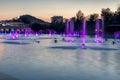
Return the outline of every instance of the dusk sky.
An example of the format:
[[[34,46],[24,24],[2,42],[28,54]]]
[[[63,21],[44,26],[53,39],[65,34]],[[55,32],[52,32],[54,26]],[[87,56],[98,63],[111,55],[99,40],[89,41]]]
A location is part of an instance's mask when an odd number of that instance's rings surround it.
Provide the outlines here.
[[[49,18],[55,15],[60,15],[66,17],[64,18],[69,18],[73,16],[75,16],[78,11],[78,10],[82,10],[82,12],[86,15],[94,13],[100,13],[102,8],[108,8],[108,6],[111,10],[115,11],[120,4],[120,0],[0,0],[0,20],[9,19],[16,17],[20,16],[18,15],[28,14],[32,15],[38,18],[41,18],[48,21],[51,19]]]

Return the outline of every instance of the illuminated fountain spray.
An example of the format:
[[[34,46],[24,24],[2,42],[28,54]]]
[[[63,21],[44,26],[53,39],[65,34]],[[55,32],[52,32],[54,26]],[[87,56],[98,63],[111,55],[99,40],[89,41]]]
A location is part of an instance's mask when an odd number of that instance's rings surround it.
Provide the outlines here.
[[[73,35],[74,37],[74,20],[75,19],[71,18],[70,23],[70,28],[69,26],[70,30],[70,42],[73,42],[74,40]]]
[[[12,32],[10,31],[9,35],[12,36]]]
[[[12,39],[14,40],[15,39],[15,35],[13,31],[12,33]]]
[[[52,35],[51,30],[48,34],[50,38]],[[37,34],[37,33],[36,32],[36,34]],[[37,35],[36,36],[37,38]]]
[[[95,38],[95,42],[98,43],[99,43],[100,33],[100,26],[99,19],[97,19],[96,22],[96,26],[95,33],[96,31]]]
[[[86,32],[86,21],[85,17],[83,21],[83,25],[82,38],[82,48],[85,48],[86,38],[87,37]]]
[[[120,39],[120,31],[116,31],[118,32],[114,32],[114,38],[115,40]]]
[[[38,33],[36,31],[36,37],[38,37]]]
[[[19,35],[17,31],[16,31],[15,35],[17,39],[19,36]]]
[[[38,32],[36,32],[35,35],[36,41],[38,38]]]
[[[68,36],[69,32],[69,21],[66,21],[66,36]]]
[[[70,35],[73,36],[74,34],[74,19],[71,19],[70,22]]]
[[[69,36],[67,35],[72,36],[74,35],[74,19],[72,17],[69,22],[67,19],[66,24],[66,35]]]
[[[104,18],[102,18],[102,40],[101,41],[102,43],[105,42],[104,35]]]
[[[24,37],[27,37],[27,32],[25,30],[24,35]]]
[[[66,36],[69,36],[69,39],[65,41],[69,42],[73,42],[74,40],[73,35],[74,37],[74,19],[71,18],[69,22],[67,19],[66,24],[66,28],[65,32]]]

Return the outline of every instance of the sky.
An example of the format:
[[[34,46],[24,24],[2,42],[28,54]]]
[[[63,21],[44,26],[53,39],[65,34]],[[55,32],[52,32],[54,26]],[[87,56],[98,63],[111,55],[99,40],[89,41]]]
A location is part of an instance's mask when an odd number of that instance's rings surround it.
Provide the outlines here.
[[[90,14],[97,13],[101,14],[101,9],[104,8],[109,8],[113,11],[115,11],[120,4],[120,0],[0,0],[0,20],[10,19],[13,18],[21,16],[19,15],[29,14],[34,16],[38,18],[40,18],[46,21],[50,21],[50,17],[55,16],[64,16],[64,18],[70,18],[74,16],[75,16],[79,9],[80,10],[86,15],[84,16],[86,16]]]

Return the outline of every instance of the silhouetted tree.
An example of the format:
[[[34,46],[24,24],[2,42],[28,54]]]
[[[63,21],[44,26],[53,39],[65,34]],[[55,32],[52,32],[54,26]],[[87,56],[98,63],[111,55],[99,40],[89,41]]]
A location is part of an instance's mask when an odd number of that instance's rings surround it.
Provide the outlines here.
[[[89,20],[90,21],[96,21],[96,20],[99,16],[99,14],[94,13],[96,14],[91,14]]]
[[[80,10],[79,10],[76,15],[77,19],[78,21],[79,19],[79,21],[84,19],[84,13]]]
[[[116,17],[115,15],[117,23],[120,24],[120,5],[117,9],[116,14],[115,12]]]
[[[9,21],[16,22],[20,22],[19,18],[17,17],[13,18]]]
[[[19,20],[24,23],[29,24],[31,23],[27,17],[26,16],[24,17],[25,16],[20,16]]]
[[[51,23],[51,27],[50,28],[51,30],[55,30],[57,33],[64,32],[65,27],[65,23]]]
[[[87,28],[88,30],[91,35],[93,35],[95,31],[95,27],[96,19],[98,19],[99,15],[95,13],[96,14],[91,14],[89,18],[88,17]]]
[[[111,8],[106,8],[108,9],[102,9],[101,14],[102,17],[104,17],[105,25],[106,26],[110,25],[112,22],[113,16],[114,18],[114,13],[109,9]]]
[[[39,30],[43,29],[43,26],[41,24],[37,23],[32,23],[30,26],[33,31],[38,32],[39,32]]]
[[[120,25],[119,27],[120,23],[120,5],[115,12],[112,12],[109,8],[105,9],[102,9],[102,14],[100,15],[104,17],[105,27],[106,27],[105,30],[109,33],[115,34],[114,33],[114,32],[119,31],[120,31]]]
[[[82,29],[82,25],[84,17],[84,14],[80,9],[76,14],[75,27],[75,31],[80,31]]]

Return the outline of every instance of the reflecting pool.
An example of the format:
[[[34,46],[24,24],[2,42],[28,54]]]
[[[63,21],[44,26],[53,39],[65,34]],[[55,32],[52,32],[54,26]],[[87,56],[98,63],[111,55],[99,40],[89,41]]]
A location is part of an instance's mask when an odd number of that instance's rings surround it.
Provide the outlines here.
[[[64,37],[65,38],[63,41],[63,37],[57,36],[57,38],[56,36],[50,37],[52,36],[42,35],[44,36],[34,37],[25,37],[27,38],[22,37],[19,39],[14,40],[8,39],[6,39],[2,36],[0,36],[0,80],[27,80],[120,80],[120,45],[118,40],[114,46],[112,43],[113,39],[108,39],[105,43],[101,43],[97,44],[95,43],[93,38],[88,38],[86,42],[86,48],[84,49],[81,48],[81,39],[79,38],[74,38],[73,37],[72,42],[69,37]],[[55,43],[55,38],[58,41],[56,42]]]

